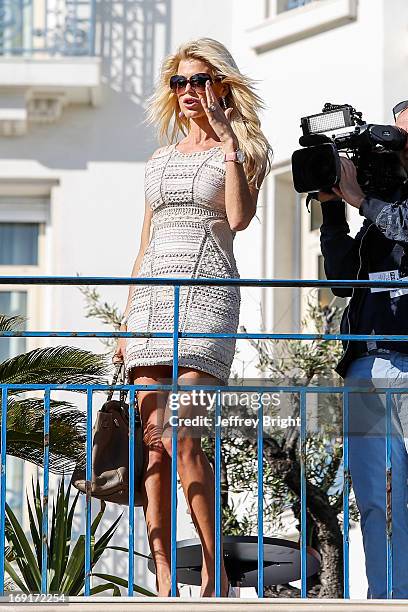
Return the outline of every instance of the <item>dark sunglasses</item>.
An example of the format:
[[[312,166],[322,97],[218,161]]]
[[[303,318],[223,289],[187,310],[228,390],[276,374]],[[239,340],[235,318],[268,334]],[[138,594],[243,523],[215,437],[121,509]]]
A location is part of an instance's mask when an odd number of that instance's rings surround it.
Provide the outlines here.
[[[210,81],[211,84],[214,81],[218,81],[222,79],[222,77],[217,77],[213,80],[211,76],[207,73],[198,73],[193,75],[188,79],[186,77],[179,75],[175,75],[170,78],[170,89],[174,92],[180,95],[184,93],[187,87],[187,84],[190,83],[191,88],[196,91],[205,92],[206,82]]]
[[[393,113],[395,121],[396,120],[398,115],[405,110],[408,109],[408,100],[398,103],[393,109]]]

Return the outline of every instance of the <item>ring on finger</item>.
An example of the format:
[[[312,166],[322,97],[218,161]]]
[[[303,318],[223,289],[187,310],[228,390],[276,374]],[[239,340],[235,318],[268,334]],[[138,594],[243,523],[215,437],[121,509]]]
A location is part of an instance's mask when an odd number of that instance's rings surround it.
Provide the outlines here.
[[[209,111],[211,112],[215,112],[216,108],[215,104],[211,104],[208,108]]]

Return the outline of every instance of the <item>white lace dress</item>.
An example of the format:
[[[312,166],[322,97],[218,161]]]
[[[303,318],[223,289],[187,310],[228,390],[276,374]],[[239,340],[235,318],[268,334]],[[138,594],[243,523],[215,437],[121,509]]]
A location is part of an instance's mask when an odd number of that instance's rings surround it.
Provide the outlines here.
[[[174,144],[158,150],[146,164],[145,175],[145,196],[152,210],[152,236],[143,258],[137,277],[239,278],[233,250],[234,232],[230,229],[225,210],[225,171],[222,148],[218,146],[205,151],[181,153]],[[179,330],[185,332],[236,333],[238,326],[241,296],[239,286],[185,286],[180,288]],[[139,285],[134,287],[127,327],[129,331],[173,331],[174,287],[168,286]],[[236,339],[210,338],[179,338],[179,366],[194,368],[217,377],[225,383],[228,379],[235,350]],[[173,364],[173,342],[171,338],[133,338],[126,341],[125,366],[128,379],[131,368],[140,365]]]

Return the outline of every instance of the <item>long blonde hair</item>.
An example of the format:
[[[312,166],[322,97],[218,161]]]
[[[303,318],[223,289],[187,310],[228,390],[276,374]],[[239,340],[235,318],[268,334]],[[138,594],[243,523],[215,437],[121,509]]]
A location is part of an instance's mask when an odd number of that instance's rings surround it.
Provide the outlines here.
[[[234,109],[230,118],[231,126],[238,139],[239,147],[247,154],[244,168],[249,184],[254,184],[259,188],[264,176],[271,170],[272,156],[272,148],[261,129],[258,114],[261,109],[265,108],[263,101],[255,91],[255,81],[240,72],[231,54],[223,44],[211,38],[203,38],[181,44],[175,53],[167,56],[162,63],[159,78],[155,92],[147,101],[147,123],[156,125],[159,139],[162,144],[176,142],[179,134],[187,135],[190,122],[185,117],[179,118],[180,110],[177,97],[169,88],[170,77],[176,74],[179,62],[186,59],[201,60],[210,66],[213,77],[222,76],[222,82],[229,85],[229,91],[225,98],[227,106]]]

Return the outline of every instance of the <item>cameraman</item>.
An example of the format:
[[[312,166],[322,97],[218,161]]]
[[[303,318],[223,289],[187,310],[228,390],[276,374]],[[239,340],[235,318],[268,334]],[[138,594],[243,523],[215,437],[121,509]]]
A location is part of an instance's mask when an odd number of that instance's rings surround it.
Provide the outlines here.
[[[385,273],[385,279],[391,278],[408,276],[408,190],[403,187],[394,197],[391,203],[370,196],[366,197],[357,181],[355,165],[349,160],[342,157],[342,172],[339,188],[333,188],[335,196],[319,192],[323,216],[321,231],[321,245],[327,279],[379,279],[378,273]],[[370,598],[387,598],[386,457],[385,394],[351,393],[350,398],[349,442],[350,470],[356,499],[360,512]],[[408,394],[392,395],[392,495],[393,598],[408,598],[408,452]],[[408,386],[408,340],[401,342],[344,342],[344,353],[336,369],[348,386],[391,387]],[[347,334],[377,334],[408,335],[408,292],[397,295],[390,289],[342,288],[332,290],[335,295],[351,298],[342,318],[341,332]],[[344,201],[358,209],[365,221],[355,238],[350,237],[346,218]],[[408,132],[408,101],[395,107],[396,125]],[[408,142],[400,155],[403,166],[408,170]]]

